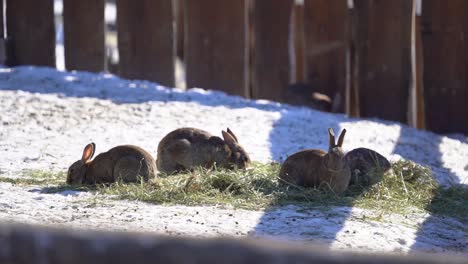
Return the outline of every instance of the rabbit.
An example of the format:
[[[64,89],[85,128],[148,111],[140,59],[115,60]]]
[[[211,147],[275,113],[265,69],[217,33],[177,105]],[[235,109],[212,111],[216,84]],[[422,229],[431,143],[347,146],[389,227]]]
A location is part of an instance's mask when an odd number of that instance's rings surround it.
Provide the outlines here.
[[[350,185],[356,184],[367,185],[371,185],[375,183],[380,180],[379,176],[391,169],[391,165],[389,161],[384,156],[373,150],[366,148],[358,148],[349,152],[344,156],[350,168],[352,176],[350,181]],[[379,172],[370,175],[369,173],[370,171]]]
[[[155,162],[152,156],[146,151],[139,147],[131,145],[124,145],[115,147],[104,153],[99,154],[92,160],[96,148],[94,143],[89,143],[84,149],[82,159],[75,162],[69,167],[66,180],[67,184],[89,184],[112,183],[121,178],[125,182],[139,182],[139,175],[145,181],[156,177],[157,170]]]
[[[298,152],[288,157],[281,167],[279,175],[280,180],[284,182],[306,187],[316,187],[322,184],[328,184],[334,192],[339,194],[344,192],[347,188],[351,177],[350,169],[345,159],[345,156],[342,150],[342,146],[346,130],[347,129],[343,129],[336,144],[335,143],[335,137],[333,129],[329,127],[328,131],[329,135],[329,148],[328,152],[318,149],[309,149]]]
[[[200,129],[186,127],[177,129],[169,133],[162,139],[158,146],[156,163],[159,171],[164,173],[171,174],[186,170],[193,171],[194,167],[199,166],[206,168],[210,168],[215,164],[220,167],[230,169],[236,168],[241,169],[247,168],[251,162],[249,155],[239,143],[237,138],[233,132],[227,127],[227,131],[222,131],[223,140],[219,137],[211,135],[210,133]]]

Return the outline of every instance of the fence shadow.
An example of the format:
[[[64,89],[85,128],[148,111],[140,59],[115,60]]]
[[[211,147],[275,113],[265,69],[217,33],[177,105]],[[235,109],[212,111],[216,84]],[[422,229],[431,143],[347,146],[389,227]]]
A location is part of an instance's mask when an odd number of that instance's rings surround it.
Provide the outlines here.
[[[437,136],[435,141],[433,136],[429,138],[430,132],[423,132],[404,126],[402,126],[399,138],[394,149],[394,153],[399,155],[406,159],[411,160],[431,168],[434,175],[440,184],[439,189],[435,192],[439,192],[444,188],[464,183],[460,182],[460,179],[451,169],[444,166],[443,157],[443,151],[441,148],[442,140],[442,136]],[[443,251],[455,245],[457,251],[468,250],[467,240],[464,233],[458,230],[463,229],[463,224],[456,220],[432,215],[432,209],[429,204],[426,209],[430,214],[420,226],[418,230],[413,244],[410,249],[413,251],[419,251],[425,247],[429,243],[438,248],[438,250]],[[454,227],[442,230],[436,227],[442,220],[447,227]],[[430,153],[424,157],[417,154],[421,152]]]

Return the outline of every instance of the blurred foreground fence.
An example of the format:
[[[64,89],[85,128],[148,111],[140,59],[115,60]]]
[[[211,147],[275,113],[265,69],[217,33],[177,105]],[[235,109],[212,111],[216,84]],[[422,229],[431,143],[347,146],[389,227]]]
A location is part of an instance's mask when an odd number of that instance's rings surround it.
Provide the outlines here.
[[[136,264],[143,263],[229,263],[233,264],[248,263],[324,263],[328,264],[341,263],[374,263],[385,264],[390,263],[403,264],[407,263],[430,264],[456,264],[466,263],[465,259],[440,253],[436,254],[413,254],[409,256],[396,255],[347,253],[331,252],[319,245],[310,245],[291,244],[261,240],[238,240],[226,238],[204,239],[158,236],[146,234],[108,232],[87,230],[74,230],[54,229],[43,227],[6,224],[0,224],[0,262],[6,264],[65,263],[69,264],[78,263],[94,263],[105,264],[132,263]]]
[[[419,128],[425,128],[442,133],[460,132],[468,134],[468,103],[468,21],[468,0],[422,0],[422,8],[417,8],[416,0],[354,0],[351,7],[347,0],[154,0],[116,0],[119,61],[116,73],[126,78],[151,80],[169,86],[174,86],[175,57],[184,61],[187,87],[200,87],[219,90],[249,98],[258,98],[305,105],[312,101],[315,92],[326,95],[331,101],[324,109],[364,117],[375,117],[403,122]],[[55,66],[55,35],[53,11],[53,0],[6,0],[6,18],[2,18],[1,34],[9,39],[7,58],[10,65],[38,65]],[[67,70],[84,70],[97,72],[106,70],[104,8],[104,0],[63,0],[64,41],[66,66]],[[6,22],[6,33],[2,23]]]

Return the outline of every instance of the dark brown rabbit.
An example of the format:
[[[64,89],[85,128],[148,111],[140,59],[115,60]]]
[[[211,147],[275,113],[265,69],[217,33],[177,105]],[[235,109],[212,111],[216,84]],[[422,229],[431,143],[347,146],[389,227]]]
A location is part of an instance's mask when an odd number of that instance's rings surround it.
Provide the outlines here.
[[[125,182],[138,182],[141,178],[146,181],[155,177],[157,172],[155,162],[151,155],[143,149],[139,147],[131,145],[124,145],[115,147],[104,153],[99,154],[94,160],[91,160],[95,152],[95,143],[90,143],[85,148],[81,159],[72,164],[68,170],[66,184],[85,184],[112,183],[119,179]]]
[[[374,184],[378,182],[381,178],[385,172],[391,169],[391,165],[389,161],[384,156],[373,150],[366,148],[358,148],[349,152],[344,156],[350,168],[352,177],[351,176],[350,185],[355,184],[359,184],[365,186]]]
[[[345,128],[341,133],[337,143],[335,143],[335,136],[332,128],[328,128],[329,138],[329,148],[328,152],[318,149],[309,149],[298,152],[288,157],[282,166],[279,175],[280,179],[284,182],[306,187],[317,187],[324,184],[328,184],[335,193],[342,193],[347,189],[351,176],[349,167],[344,157],[342,146],[346,130]]]
[[[223,139],[212,135],[208,132],[194,128],[180,128],[171,132],[162,139],[158,146],[158,154],[156,163],[159,171],[167,173],[173,173],[185,170],[192,170],[197,166],[201,166],[207,168],[211,168],[216,162],[216,166],[231,169],[235,168],[244,169],[250,164],[250,159],[248,154],[239,143],[237,138],[228,127],[227,131],[222,131]]]

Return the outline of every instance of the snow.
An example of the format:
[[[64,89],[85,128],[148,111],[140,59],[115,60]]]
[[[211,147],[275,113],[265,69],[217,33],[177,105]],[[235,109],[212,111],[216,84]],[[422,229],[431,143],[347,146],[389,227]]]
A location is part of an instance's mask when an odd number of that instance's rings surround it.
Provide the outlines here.
[[[438,182],[445,186],[456,184],[468,185],[468,140],[460,135],[448,137],[414,129],[398,123],[372,119],[359,119],[261,100],[249,100],[215,91],[170,89],[147,81],[125,80],[109,74],[96,74],[84,72],[68,72],[42,67],[0,68],[0,148],[4,154],[0,160],[0,176],[5,177],[21,177],[21,171],[28,169],[66,170],[71,163],[80,158],[83,146],[93,140],[99,153],[119,144],[133,144],[141,146],[155,156],[158,142],[165,134],[178,127],[192,126],[204,129],[217,135],[228,126],[233,130],[253,160],[262,162],[281,161],[294,152],[306,148],[327,148],[327,128],[332,126],[336,130],[348,129],[343,148],[347,151],[359,147],[373,148],[391,160],[409,159],[431,167]],[[322,241],[334,249],[348,249],[369,251],[408,252],[419,250],[430,252],[446,252],[468,255],[468,233],[465,223],[452,219],[420,214],[383,216],[383,220],[376,220],[381,212],[343,207],[321,208],[305,208],[290,206],[263,211],[251,211],[211,206],[196,207],[155,205],[131,201],[118,201],[92,193],[69,191],[51,194],[42,186],[13,186],[7,183],[0,183],[0,216],[3,221],[14,221],[39,224],[50,224],[75,228],[97,228],[115,230],[133,230],[178,235],[205,236],[249,236],[302,241]]]

